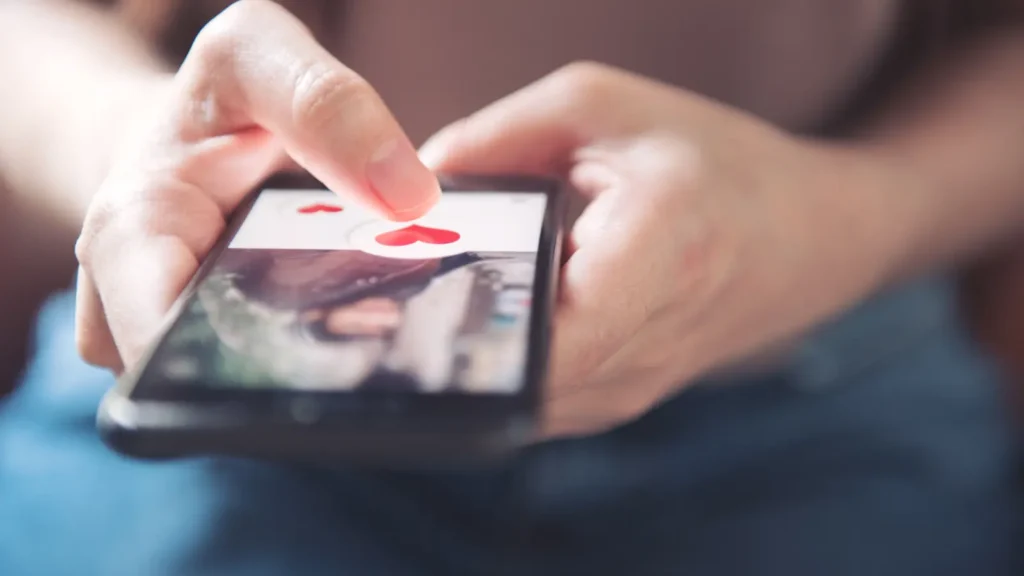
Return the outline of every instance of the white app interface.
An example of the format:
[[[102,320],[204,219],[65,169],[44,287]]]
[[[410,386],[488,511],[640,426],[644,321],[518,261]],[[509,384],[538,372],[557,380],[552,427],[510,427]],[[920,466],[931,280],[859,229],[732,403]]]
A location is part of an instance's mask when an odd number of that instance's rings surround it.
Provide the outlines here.
[[[536,252],[547,202],[544,193],[446,192],[436,207],[424,217],[414,222],[398,223],[384,220],[354,203],[347,203],[330,191],[290,190],[266,190],[259,197],[229,247],[235,249],[358,250],[383,257],[402,258],[435,258],[466,252]]]

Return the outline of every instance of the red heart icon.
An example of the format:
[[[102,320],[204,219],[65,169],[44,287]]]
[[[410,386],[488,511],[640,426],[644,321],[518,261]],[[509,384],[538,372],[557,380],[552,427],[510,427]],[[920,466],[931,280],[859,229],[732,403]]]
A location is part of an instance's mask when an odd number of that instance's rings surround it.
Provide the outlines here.
[[[297,212],[301,214],[313,214],[321,212],[330,213],[335,213],[343,211],[343,207],[330,204],[317,203],[304,206],[297,209]]]
[[[417,242],[440,245],[450,244],[458,241],[461,237],[459,233],[449,230],[433,228],[413,224],[406,227],[377,235],[375,239],[381,245],[392,247],[408,246]]]

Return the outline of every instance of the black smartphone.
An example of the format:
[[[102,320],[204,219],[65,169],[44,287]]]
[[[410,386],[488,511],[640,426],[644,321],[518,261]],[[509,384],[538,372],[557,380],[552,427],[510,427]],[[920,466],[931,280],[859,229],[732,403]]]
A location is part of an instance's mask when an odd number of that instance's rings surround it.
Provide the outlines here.
[[[391,466],[431,466],[491,461],[508,455],[534,438],[548,355],[550,321],[556,293],[564,200],[558,181],[531,177],[441,176],[443,199],[428,215],[412,223],[391,222],[344,200],[307,175],[278,175],[265,182],[236,210],[225,233],[171,311],[166,326],[143,360],[106,395],[98,413],[98,429],[109,446],[124,454],[148,459],[204,454],[327,461],[347,460]]]

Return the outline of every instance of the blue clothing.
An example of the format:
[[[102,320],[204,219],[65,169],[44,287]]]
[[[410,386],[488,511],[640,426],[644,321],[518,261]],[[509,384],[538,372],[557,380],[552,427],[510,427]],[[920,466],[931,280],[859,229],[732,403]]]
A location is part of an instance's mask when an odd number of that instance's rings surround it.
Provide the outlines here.
[[[129,461],[104,448],[94,432],[94,412],[111,376],[78,361],[73,342],[73,297],[62,295],[47,305],[38,325],[35,357],[18,392],[0,408],[0,575],[96,575],[111,576],[313,574],[512,574],[852,575],[1011,575],[1015,505],[1010,435],[997,395],[995,370],[972,347],[957,317],[954,292],[949,282],[928,279],[882,294],[812,335],[789,363],[772,373],[704,383],[682,393],[640,420],[601,436],[539,445],[505,468],[479,472],[414,474],[216,458],[157,463]]]

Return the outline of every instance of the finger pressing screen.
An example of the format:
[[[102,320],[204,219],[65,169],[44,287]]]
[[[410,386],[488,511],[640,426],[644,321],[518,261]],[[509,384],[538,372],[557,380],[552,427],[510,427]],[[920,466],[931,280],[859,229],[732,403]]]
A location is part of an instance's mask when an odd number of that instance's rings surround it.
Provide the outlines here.
[[[411,144],[372,87],[321,48],[302,24],[276,4],[259,1],[236,2],[202,31],[170,88],[167,100],[153,103],[155,121],[136,142],[129,142],[126,156],[119,159],[89,209],[76,251],[82,268],[78,333],[80,349],[95,362],[116,368],[118,357],[129,369],[155,333],[174,298],[180,293],[224,228],[224,218],[258,182],[281,164],[285,152],[336,192],[366,204],[393,220],[421,217],[440,197],[436,177],[420,162]]]
[[[322,48],[301,22],[274,3],[252,1],[235,4],[208,24],[199,35],[178,76],[179,87],[175,113],[179,137],[185,141],[196,141],[254,126],[265,128],[281,141],[288,154],[339,194],[348,195],[395,219],[406,220],[421,216],[437,201],[440,191],[436,178],[419,160],[416,151],[378,95],[368,83]]]

